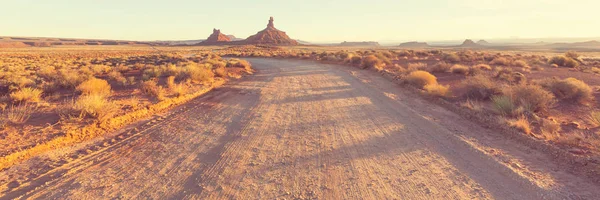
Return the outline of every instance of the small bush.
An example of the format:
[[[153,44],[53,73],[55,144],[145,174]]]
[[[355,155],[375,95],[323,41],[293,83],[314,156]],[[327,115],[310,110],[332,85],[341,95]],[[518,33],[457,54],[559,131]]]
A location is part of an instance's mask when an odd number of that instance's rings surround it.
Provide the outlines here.
[[[510,126],[515,128],[527,134],[531,134],[531,129],[529,121],[524,117],[520,117],[520,118],[513,120],[509,120],[508,122]]]
[[[432,73],[439,73],[446,72],[450,71],[451,65],[445,62],[440,62],[436,64],[430,67],[429,67],[428,71]]]
[[[252,64],[245,60],[236,59],[232,59],[230,60],[229,60],[226,66],[227,67],[233,67],[244,68],[247,72],[251,72],[252,70],[251,65]]]
[[[496,96],[492,97],[492,101],[494,109],[500,114],[504,116],[513,116],[518,113],[517,111],[517,107],[514,102],[512,98],[509,96],[501,95],[503,96]]]
[[[540,130],[543,136],[548,140],[553,140],[557,137],[559,132],[561,129],[561,128],[560,124],[552,120],[546,119],[542,119],[541,122]]]
[[[587,104],[593,101],[594,97],[593,95],[593,91],[589,85],[582,81],[575,78],[568,78],[563,80],[551,79],[546,79],[541,81],[540,83],[543,87],[547,88],[558,98],[564,100],[569,100],[578,102],[582,104]]]
[[[512,63],[511,62],[509,59],[502,57],[497,57],[499,58],[494,58],[490,63],[490,65],[497,65],[504,66],[508,66]]]
[[[429,84],[431,85],[425,85],[424,89],[426,90],[428,94],[433,96],[444,97],[448,96],[449,90],[449,86],[447,85],[433,84]]]
[[[515,101],[514,101],[517,105],[522,107],[525,111],[534,112],[544,112],[548,111],[551,106],[556,102],[555,98],[553,94],[545,90],[539,85],[518,85],[510,88],[510,94]]]
[[[93,94],[96,95],[109,96],[111,92],[111,87],[106,80],[99,79],[95,78],[91,78],[77,86],[76,90],[80,92],[84,95],[89,95]]]
[[[82,116],[88,116],[97,119],[102,122],[114,116],[118,111],[118,106],[114,103],[108,100],[105,96],[97,94],[90,94],[88,95],[81,95],[76,101],[74,106],[75,110],[80,111]]]
[[[450,69],[450,71],[453,73],[459,74],[468,75],[469,71],[469,67],[457,64],[453,65]]]
[[[362,57],[358,56],[355,56],[350,59],[350,63],[354,65],[357,65],[361,64],[362,60]]]
[[[15,102],[39,102],[41,99],[42,91],[38,89],[27,87],[29,88],[24,88],[17,91],[13,92],[10,94],[10,98]]]
[[[579,62],[578,62],[575,60],[566,56],[554,56],[556,57],[552,57],[549,62],[551,64],[555,64],[555,65],[563,67],[576,68],[579,66]]]
[[[455,53],[446,53],[448,54],[444,54],[442,58],[445,61],[451,63],[457,63],[461,61],[460,57]]]
[[[433,85],[437,84],[437,78],[433,75],[428,72],[424,71],[412,71],[406,78],[407,83],[408,83],[421,89],[425,87],[423,86],[429,85]]]
[[[527,62],[522,60],[518,60],[514,62],[514,65],[518,67],[526,69],[530,69],[531,68]]]
[[[489,99],[493,96],[501,93],[501,90],[498,84],[494,82],[487,77],[482,75],[478,75],[476,76],[470,77],[464,80],[462,83],[464,85],[466,92],[465,94],[467,98],[471,98],[479,100],[484,100]]]
[[[188,90],[187,86],[184,84],[174,84],[169,87],[169,90],[174,94],[179,97],[186,95]]]
[[[127,79],[118,71],[111,71],[108,75],[109,80],[110,80],[114,81],[120,85],[127,85]]]
[[[382,68],[384,64],[379,58],[374,55],[369,55],[362,59],[362,61],[360,67],[364,69],[371,68],[375,68],[379,70],[382,69]]]
[[[141,84],[141,91],[145,94],[149,95],[156,98],[158,100],[164,100],[164,88],[163,90],[162,86],[158,86],[156,82],[152,80],[148,80],[150,81],[146,81]]]
[[[9,108],[5,110],[6,114],[6,119],[10,122],[14,124],[22,124],[28,121],[32,114],[36,111],[37,107],[35,105],[31,104],[23,104],[18,106],[14,106],[14,105]]]

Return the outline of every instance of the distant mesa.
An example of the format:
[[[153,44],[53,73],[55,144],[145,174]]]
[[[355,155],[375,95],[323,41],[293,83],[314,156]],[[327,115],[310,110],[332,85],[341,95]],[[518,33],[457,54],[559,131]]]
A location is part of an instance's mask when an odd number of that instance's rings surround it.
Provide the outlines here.
[[[471,39],[467,39],[459,46],[462,47],[479,47],[482,46],[476,43],[472,40]]]
[[[267,25],[267,28],[261,31],[257,32],[257,34],[250,36],[246,39],[240,42],[243,44],[256,44],[277,45],[281,45],[285,46],[292,45],[298,45],[299,43],[295,40],[291,39],[286,33],[275,28],[274,21],[273,17],[271,17]]]
[[[398,46],[400,47],[413,48],[423,48],[430,47],[430,45],[429,44],[425,42],[421,42],[414,41],[412,42],[408,42],[402,43]]]
[[[477,43],[477,44],[482,45],[489,45],[492,43],[490,43],[485,40],[479,40]]]
[[[231,40],[230,38],[223,34],[221,32],[219,29],[213,29],[213,33],[205,40],[201,42],[200,43],[200,44],[207,45],[213,45],[225,43],[230,42]]]
[[[380,46],[380,44],[378,42],[372,41],[353,42],[349,42],[345,41],[341,43],[340,42],[340,46]]]

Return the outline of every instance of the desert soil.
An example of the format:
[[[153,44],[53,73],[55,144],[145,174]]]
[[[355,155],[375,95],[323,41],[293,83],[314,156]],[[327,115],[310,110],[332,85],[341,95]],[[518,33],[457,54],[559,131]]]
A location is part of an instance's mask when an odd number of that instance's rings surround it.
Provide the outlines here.
[[[600,196],[600,187],[579,175],[568,173],[566,164],[554,161],[549,155],[507,138],[501,134],[482,127],[415,96],[380,76],[377,72],[315,62],[268,59],[248,59],[259,73],[231,82],[203,96],[176,108],[165,117],[134,129],[136,133],[128,138],[95,149],[41,174],[32,173],[26,179],[10,181],[0,187],[0,198],[75,199],[592,199]],[[3,172],[2,176],[26,172],[27,162]]]

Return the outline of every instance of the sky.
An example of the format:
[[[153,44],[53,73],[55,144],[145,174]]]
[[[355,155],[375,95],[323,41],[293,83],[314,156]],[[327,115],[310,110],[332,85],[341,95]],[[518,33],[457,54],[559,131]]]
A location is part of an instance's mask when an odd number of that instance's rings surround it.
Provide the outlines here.
[[[596,0],[412,0],[232,0],[170,0],[166,1],[150,0],[0,0],[0,36],[56,37],[71,38],[133,40],[139,41],[158,40],[182,40],[205,39],[211,34],[213,28],[221,29],[223,33],[245,38],[265,28],[270,16],[275,18],[275,27],[286,32],[292,38],[315,42],[370,41],[417,41],[508,38],[600,37],[600,1]]]

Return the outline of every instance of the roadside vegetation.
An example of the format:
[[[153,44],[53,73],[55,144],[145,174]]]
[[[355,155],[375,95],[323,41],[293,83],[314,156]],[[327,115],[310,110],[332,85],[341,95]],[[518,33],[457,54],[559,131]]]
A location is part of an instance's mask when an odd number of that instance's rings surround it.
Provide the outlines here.
[[[230,79],[253,73],[252,67],[247,61],[238,59],[225,59],[206,51],[196,53],[192,55],[179,49],[174,49],[164,52],[151,51],[144,49],[127,49],[109,50],[89,48],[73,50],[57,49],[51,52],[44,49],[35,50],[3,49],[0,54],[0,147],[0,168],[4,168],[11,162],[40,152],[46,146],[58,147],[92,138],[99,135],[193,98]]]

